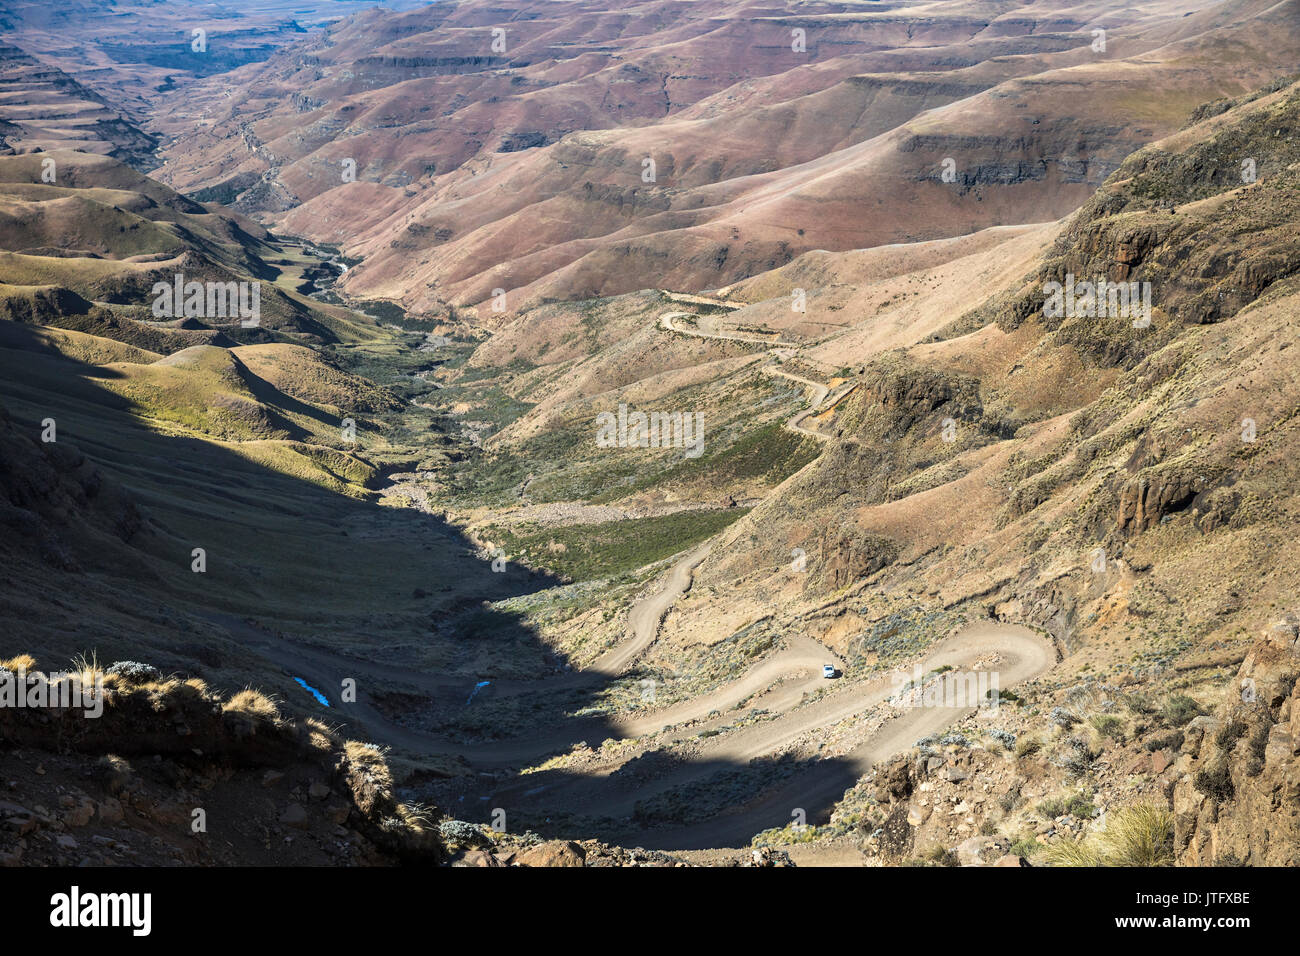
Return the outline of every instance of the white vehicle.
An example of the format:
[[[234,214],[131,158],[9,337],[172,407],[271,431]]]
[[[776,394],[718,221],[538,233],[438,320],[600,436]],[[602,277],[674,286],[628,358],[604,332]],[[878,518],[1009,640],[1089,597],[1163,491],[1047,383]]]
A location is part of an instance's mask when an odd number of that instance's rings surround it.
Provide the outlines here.
[[[822,670],[823,678],[828,679],[834,679],[837,675],[837,670],[835,666],[831,664],[824,664]]]

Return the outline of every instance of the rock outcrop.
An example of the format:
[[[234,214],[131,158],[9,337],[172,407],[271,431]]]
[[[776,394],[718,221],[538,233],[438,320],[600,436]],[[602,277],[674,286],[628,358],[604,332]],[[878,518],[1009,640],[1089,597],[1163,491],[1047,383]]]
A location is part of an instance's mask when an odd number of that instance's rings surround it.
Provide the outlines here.
[[[1297,694],[1297,677],[1300,673],[1300,626],[1293,618],[1274,627],[1249,651],[1216,716],[1201,716],[1188,725],[1179,762],[1182,773],[1173,790],[1178,863],[1185,865],[1243,865],[1300,866],[1300,698]]]

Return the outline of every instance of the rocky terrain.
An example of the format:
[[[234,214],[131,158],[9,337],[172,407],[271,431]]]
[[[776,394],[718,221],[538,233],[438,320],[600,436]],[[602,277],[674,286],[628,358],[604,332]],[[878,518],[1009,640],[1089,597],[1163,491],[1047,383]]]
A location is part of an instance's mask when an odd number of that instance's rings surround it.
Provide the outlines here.
[[[104,713],[88,720],[74,708],[35,710],[5,708],[3,734],[8,754],[0,808],[0,863],[7,865],[250,865],[384,864],[401,860],[438,863],[443,849],[431,821],[437,812],[397,804],[383,756],[373,746],[342,740],[319,720],[287,720],[269,699],[248,689],[223,700],[197,679],[162,678],[156,669],[133,662],[119,662],[102,671],[92,664],[63,679],[102,684]],[[31,657],[0,661],[5,676],[44,681],[49,678]]]
[[[712,317],[712,341],[649,324],[582,359],[562,352],[548,364],[537,337],[568,340],[553,305],[525,315],[476,350],[470,368],[529,327],[536,366],[510,375],[506,392],[537,403],[489,442],[488,460],[526,462],[528,508],[570,493],[553,469],[576,467],[572,453],[553,463],[533,451],[577,444],[595,409],[653,400],[683,407],[748,380],[756,362],[816,375],[843,397],[808,421],[831,441],[720,535],[642,666],[667,686],[713,687],[724,649],[740,636],[808,634],[848,663],[848,673],[877,673],[908,660],[944,629],[985,619],[1027,623],[1051,636],[1064,658],[1049,675],[1013,690],[1018,700],[994,726],[968,717],[944,746],[924,742],[900,794],[837,808],[822,825],[778,838],[793,845],[867,838],[867,858],[903,860],[977,838],[1040,862],[1085,840],[1103,809],[1166,807],[1167,862],[1282,862],[1285,836],[1250,851],[1243,833],[1258,832],[1265,811],[1286,827],[1285,758],[1257,784],[1265,739],[1285,751],[1285,693],[1246,717],[1216,714],[1249,645],[1286,611],[1295,582],[1275,549],[1294,529],[1290,442],[1294,382],[1284,355],[1293,337],[1296,86],[1283,82],[1257,93],[1208,105],[1182,130],[1130,156],[1079,212],[1056,224],[943,249],[922,246],[910,272],[895,274],[859,253],[815,254],[726,292],[744,308]],[[737,343],[725,329],[768,327],[797,281],[834,275],[835,295],[882,303],[867,320],[796,349]],[[1155,303],[1150,326],[1117,316],[1046,316],[1044,287],[1069,275],[1152,283]],[[1208,851],[1184,834],[1198,813],[1202,845],[1216,817],[1205,774],[1248,774],[1219,788],[1269,786],[1231,848]],[[685,392],[653,364],[685,346],[715,350],[694,367],[713,377],[703,394],[698,374]],[[700,505],[733,476],[706,468],[698,490],[670,465],[650,486]],[[601,749],[594,759],[574,754],[584,773],[622,766],[639,751]],[[1209,771],[1194,763],[1199,745],[1235,719],[1222,756],[1206,745]],[[745,725],[734,716],[696,730],[737,736]],[[721,794],[736,784],[687,751]],[[592,306],[619,322],[628,304],[621,296]],[[612,363],[616,368],[577,394],[568,385]],[[636,487],[602,496],[613,505],[647,499]],[[933,789],[952,789],[951,810],[935,817]],[[945,313],[954,286],[982,294]],[[755,793],[770,785],[757,757],[749,772]],[[822,761],[835,754],[824,732],[810,739]],[[893,811],[907,826],[882,844]],[[740,349],[750,361],[731,365],[726,349]],[[688,308],[662,297],[653,311]],[[762,695],[746,704],[765,722]],[[1289,686],[1283,663],[1268,681]],[[1257,176],[1242,180],[1247,157]]]
[[[1176,130],[1199,103],[1259,87],[1295,63],[1297,11],[1290,3],[1102,4],[1081,10],[1053,4],[879,4],[866,2],[759,4],[738,0],[698,3],[644,2],[620,10],[526,1],[517,4],[441,3],[395,16],[375,14],[352,19],[238,74],[242,91],[230,96],[226,79],[188,86],[154,127],[166,139],[160,178],[185,192],[199,189],[364,260],[343,282],[353,296],[391,300],[419,314],[442,315],[448,306],[477,308],[477,322],[494,326],[531,305],[664,287],[688,292],[717,287],[775,268],[810,250],[846,250],[959,236],[989,227],[1054,220],[1080,205],[1133,149]],[[1242,53],[1211,71],[1199,64],[1227,45]]]
[[[154,112],[159,92],[172,90],[193,78],[217,74],[264,59],[280,47],[301,40],[312,29],[376,5],[362,0],[239,0],[209,3],[142,0],[119,0],[107,4],[89,0],[69,0],[56,6],[34,0],[10,0],[0,11],[0,27],[7,40],[51,67],[58,68],[107,98],[134,122]],[[415,0],[389,0],[384,5],[392,10],[416,5]]]
[[[0,611],[0,681],[103,683],[103,713],[0,706],[0,859],[7,863],[563,866],[1295,865],[1299,665],[1295,608],[1297,380],[1291,362],[1300,289],[1300,108],[1294,3],[1102,4],[1083,13],[1048,6],[809,3],[486,4],[472,1],[366,12],[263,48],[255,29],[234,71],[182,76],[172,96],[135,59],[173,70],[159,49],[118,55],[104,72],[5,47],[0,166]],[[209,308],[204,288],[257,288],[257,319]],[[67,29],[22,7],[22,30],[54,48]],[[199,299],[160,314],[177,274],[200,285]]]

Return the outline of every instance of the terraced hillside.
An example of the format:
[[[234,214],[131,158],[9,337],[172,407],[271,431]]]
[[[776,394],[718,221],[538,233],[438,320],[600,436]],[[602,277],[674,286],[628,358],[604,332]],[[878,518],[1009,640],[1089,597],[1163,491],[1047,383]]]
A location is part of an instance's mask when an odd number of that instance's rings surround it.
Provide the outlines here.
[[[1054,220],[1080,206],[1133,149],[1176,130],[1199,103],[1255,89],[1293,68],[1300,42],[1296,5],[1272,0],[1075,6],[1035,3],[714,2],[559,5],[529,0],[503,5],[464,0],[393,15],[379,12],[351,19],[238,74],[236,94],[224,79],[187,88],[155,125],[167,140],[160,177],[176,188],[228,201],[363,260],[343,281],[353,296],[399,302],[411,312],[441,317],[451,305],[491,328],[530,306],[659,288],[692,291],[719,287],[780,266],[811,250],[841,251],[962,236],[986,228]]]
[[[32,57],[17,47],[0,44],[0,147],[5,153],[24,152],[37,148],[45,150],[59,148],[106,154],[138,168],[152,167],[157,138],[140,129],[110,105],[104,97],[84,86],[62,71]]]

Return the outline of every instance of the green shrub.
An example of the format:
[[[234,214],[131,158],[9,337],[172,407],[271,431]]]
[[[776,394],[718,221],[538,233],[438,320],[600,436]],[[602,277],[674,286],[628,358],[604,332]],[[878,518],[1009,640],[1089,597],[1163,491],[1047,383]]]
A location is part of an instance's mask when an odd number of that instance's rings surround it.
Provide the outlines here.
[[[1243,720],[1233,719],[1223,726],[1216,736],[1215,741],[1218,747],[1223,750],[1231,750],[1234,745],[1247,731],[1247,725]]]
[[[1194,777],[1193,782],[1196,789],[1219,803],[1231,800],[1235,794],[1235,789],[1226,760],[1222,760],[1215,766],[1198,771]]]
[[[1096,807],[1086,795],[1079,793],[1071,797],[1065,804],[1065,810],[1071,815],[1080,819],[1092,819],[1096,814]]]
[[[1051,820],[1055,819],[1066,814],[1066,803],[1062,798],[1056,797],[1040,802],[1035,809],[1038,814],[1046,819]]]
[[[1158,750],[1167,749],[1177,752],[1181,750],[1185,737],[1184,733],[1180,730],[1168,735],[1160,737],[1154,737],[1146,742],[1142,747],[1149,752],[1154,752]]]
[[[1041,852],[1044,847],[1035,837],[1030,836],[1019,839],[1011,845],[1009,852],[1014,855],[1020,856],[1027,859],[1031,859],[1036,854]]]
[[[1175,694],[1167,699],[1161,711],[1161,719],[1166,726],[1177,728],[1183,727],[1196,717],[1205,713],[1204,709],[1193,699],[1185,695]]]
[[[1260,775],[1263,771],[1265,764],[1265,753],[1272,726],[1265,722],[1260,725],[1252,736],[1249,745],[1249,757],[1246,769],[1247,775],[1252,777]]]
[[[1112,715],[1094,715],[1089,722],[1101,737],[1118,740],[1122,740],[1124,736],[1124,723],[1119,717]]]
[[[939,844],[937,844],[924,854],[922,858],[928,865],[951,867],[959,866],[959,860],[955,851]]]

